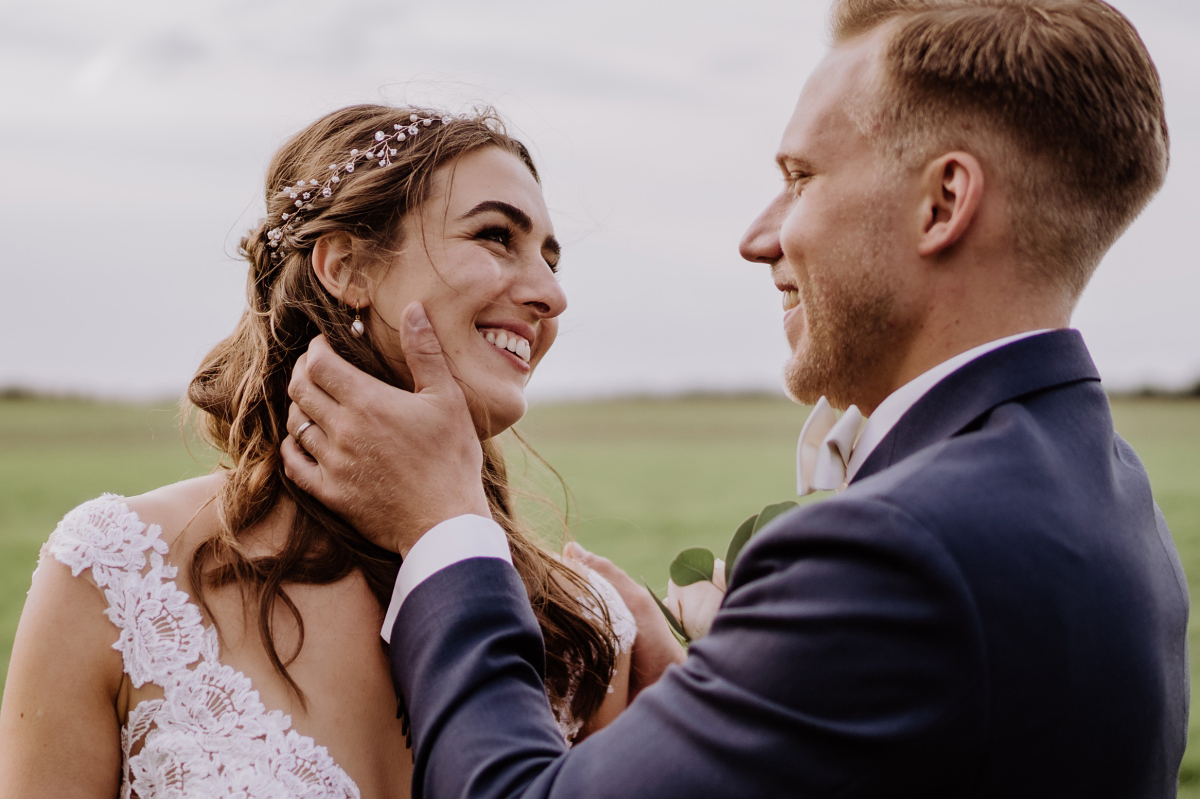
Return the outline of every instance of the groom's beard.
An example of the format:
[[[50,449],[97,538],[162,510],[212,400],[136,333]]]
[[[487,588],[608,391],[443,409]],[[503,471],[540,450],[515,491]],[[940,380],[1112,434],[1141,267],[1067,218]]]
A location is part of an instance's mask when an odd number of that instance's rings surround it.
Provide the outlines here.
[[[886,254],[878,244],[885,234],[879,220],[866,220],[855,240],[847,241],[835,256],[840,280],[826,281],[819,287],[810,280],[800,279],[798,285],[807,335],[799,342],[785,369],[785,387],[792,400],[812,406],[823,394],[835,408],[845,408],[854,403],[870,411],[890,391],[890,372],[898,366],[898,357],[914,333],[915,325],[899,318],[897,290],[890,280]]]
[[[834,407],[843,409],[852,404],[864,405],[864,388],[876,382],[885,368],[893,335],[887,323],[894,304],[889,294],[864,294],[860,289],[842,292],[813,301],[803,300],[807,316],[808,338],[801,351],[795,352],[785,368],[785,386],[790,398],[802,404],[813,405],[823,394]]]

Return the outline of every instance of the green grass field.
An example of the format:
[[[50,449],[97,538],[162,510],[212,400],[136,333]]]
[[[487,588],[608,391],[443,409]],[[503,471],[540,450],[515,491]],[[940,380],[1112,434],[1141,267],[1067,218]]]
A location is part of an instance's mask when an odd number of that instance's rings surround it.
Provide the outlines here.
[[[552,474],[510,440],[512,477],[531,495],[548,498],[522,502],[529,522],[552,538],[561,530],[561,508],[568,505],[572,534],[588,549],[610,557],[632,574],[659,588],[665,585],[667,563],[684,546],[706,545],[721,553],[737,523],[767,503],[790,498],[794,495],[794,443],[806,411],[773,398],[699,398],[675,400],[633,400],[536,406],[520,426],[526,441],[560,473],[569,489],[569,503]],[[39,548],[60,517],[73,506],[106,491],[130,495],[209,470],[213,455],[194,443],[185,444],[175,408],[49,400],[0,400],[0,682],[7,670],[8,653]],[[1176,400],[1120,400],[1113,403],[1116,426],[1143,458],[1179,549],[1193,592],[1200,586],[1200,402]],[[1200,742],[1185,755],[1180,796],[1200,798]],[[1200,643],[1200,628],[1194,620],[1190,630],[1193,652]],[[1192,741],[1200,741],[1200,718],[1193,712]]]

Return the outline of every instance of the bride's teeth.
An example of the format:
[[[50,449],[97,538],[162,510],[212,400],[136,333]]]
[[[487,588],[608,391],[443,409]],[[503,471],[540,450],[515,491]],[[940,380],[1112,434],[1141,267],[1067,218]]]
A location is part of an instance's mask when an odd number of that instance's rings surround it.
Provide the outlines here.
[[[798,290],[793,289],[789,289],[782,292],[782,307],[785,312],[789,311],[799,306],[800,299]]]
[[[488,342],[499,348],[507,350],[528,363],[531,359],[532,349],[531,343],[519,335],[501,330],[490,330],[480,331]]]

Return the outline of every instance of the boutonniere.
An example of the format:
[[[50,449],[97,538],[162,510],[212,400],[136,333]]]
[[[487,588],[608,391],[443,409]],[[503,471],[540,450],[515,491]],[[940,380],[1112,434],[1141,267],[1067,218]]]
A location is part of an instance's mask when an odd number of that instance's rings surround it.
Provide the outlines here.
[[[727,587],[727,576],[732,574],[741,551],[751,538],[776,517],[798,506],[796,502],[786,501],[766,506],[762,511],[745,520],[736,530],[727,548],[724,560],[717,558],[711,550],[703,547],[694,547],[682,550],[670,565],[666,601],[660,600],[654,592],[650,591],[673,631],[684,643],[690,643],[706,635],[723,600]]]

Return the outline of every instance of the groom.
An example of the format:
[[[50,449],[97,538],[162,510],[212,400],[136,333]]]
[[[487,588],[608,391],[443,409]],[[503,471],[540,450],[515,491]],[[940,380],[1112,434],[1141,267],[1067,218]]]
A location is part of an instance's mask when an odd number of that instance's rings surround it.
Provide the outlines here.
[[[381,543],[406,553],[387,627],[394,675],[408,703],[414,742],[416,797],[496,797],[1173,797],[1187,726],[1186,588],[1176,552],[1137,456],[1115,433],[1098,376],[1078,333],[1067,328],[1071,310],[1100,258],[1160,187],[1167,163],[1167,135],[1158,76],[1135,30],[1100,0],[839,0],[833,10],[834,46],[806,84],[776,157],[786,185],[744,235],[742,256],[767,268],[785,297],[789,392],[799,401],[855,405],[870,417],[844,467],[847,490],[774,521],[743,552],[712,630],[608,727],[567,751],[542,690],[540,632],[480,486],[478,446],[463,401],[420,306],[409,307],[402,333],[418,393],[392,391],[351,370],[318,339],[292,382],[302,412],[334,430],[313,464],[286,447],[289,475]],[[365,435],[356,422],[371,403],[374,419],[391,419],[387,435]]]

